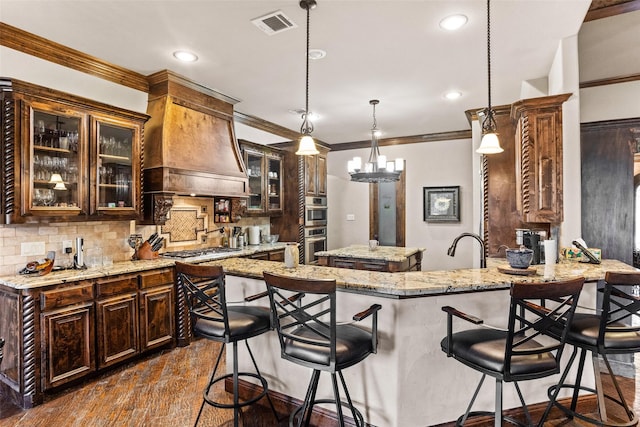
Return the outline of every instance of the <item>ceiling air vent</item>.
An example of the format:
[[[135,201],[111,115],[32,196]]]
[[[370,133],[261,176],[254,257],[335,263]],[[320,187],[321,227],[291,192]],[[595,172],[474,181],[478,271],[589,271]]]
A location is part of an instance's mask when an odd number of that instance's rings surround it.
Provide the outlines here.
[[[276,11],[250,21],[268,35],[273,35],[298,26],[281,11]]]

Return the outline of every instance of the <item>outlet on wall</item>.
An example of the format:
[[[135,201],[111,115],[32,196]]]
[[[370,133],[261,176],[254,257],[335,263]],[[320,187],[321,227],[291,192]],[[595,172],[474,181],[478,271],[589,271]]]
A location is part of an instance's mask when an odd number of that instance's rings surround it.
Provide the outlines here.
[[[72,253],[73,252],[72,241],[70,240],[64,240],[62,243],[62,249],[63,253],[68,254]]]
[[[21,256],[40,256],[45,255],[45,242],[26,242],[21,244]]]
[[[355,219],[355,215],[353,214],[347,214],[346,216],[346,220],[349,221],[354,221]]]

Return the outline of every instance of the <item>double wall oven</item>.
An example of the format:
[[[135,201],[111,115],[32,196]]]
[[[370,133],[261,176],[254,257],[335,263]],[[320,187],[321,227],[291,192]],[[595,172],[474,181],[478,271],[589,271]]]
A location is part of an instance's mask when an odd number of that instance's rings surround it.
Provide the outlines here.
[[[305,197],[305,204],[304,231],[304,264],[317,264],[317,259],[314,255],[315,252],[327,250],[327,201],[326,197]]]

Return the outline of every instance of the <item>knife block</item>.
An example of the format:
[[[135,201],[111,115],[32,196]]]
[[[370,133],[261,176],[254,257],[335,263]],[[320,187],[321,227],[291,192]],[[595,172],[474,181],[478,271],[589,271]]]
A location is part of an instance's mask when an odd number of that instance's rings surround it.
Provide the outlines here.
[[[154,259],[158,258],[159,256],[157,251],[153,251],[149,242],[145,241],[138,249],[134,255],[133,259],[139,259],[137,260],[143,259],[147,260]]]

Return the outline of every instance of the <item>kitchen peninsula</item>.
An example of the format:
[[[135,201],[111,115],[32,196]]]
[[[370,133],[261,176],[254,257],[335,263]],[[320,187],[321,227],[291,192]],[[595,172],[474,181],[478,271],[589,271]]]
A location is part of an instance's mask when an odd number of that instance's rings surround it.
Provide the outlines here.
[[[591,306],[595,305],[596,283],[603,278],[606,271],[636,271],[632,267],[616,260],[604,260],[601,265],[565,262],[547,267],[539,265],[535,276],[515,276],[499,273],[497,266],[507,265],[505,260],[489,259],[489,268],[441,271],[389,273],[303,265],[289,270],[280,264],[233,258],[211,262],[224,267],[227,277],[229,300],[236,300],[265,290],[262,271],[299,277],[336,279],[338,287],[338,321],[350,321],[353,315],[373,304],[382,304],[378,319],[379,344],[377,353],[358,365],[343,371],[352,398],[368,423],[378,426],[393,427],[433,425],[453,421],[463,413],[479,378],[479,374],[446,357],[440,348],[440,341],[446,334],[446,317],[440,307],[448,305],[484,319],[488,325],[505,326],[509,300],[509,287],[512,281],[541,281],[546,276],[561,279],[583,275],[587,281],[580,299],[581,305]],[[269,378],[270,392],[303,400],[309,376],[308,370],[281,360],[279,344],[275,333],[252,338],[252,347],[261,349],[255,356],[263,374]],[[547,402],[546,389],[557,383],[559,375],[520,384],[527,404]],[[474,409],[492,411],[494,391],[492,384],[487,384],[478,397]],[[504,408],[521,407],[520,403],[511,385],[505,385]],[[330,384],[321,380],[317,396],[322,398],[332,396]],[[583,384],[594,384],[593,372],[587,367],[582,377]],[[240,358],[240,370],[248,370],[251,363],[247,355]],[[470,328],[463,321],[457,328]],[[266,301],[259,300],[255,304],[266,305]]]
[[[318,265],[332,267],[385,272],[392,272],[421,271],[422,252],[424,252],[425,248],[413,248],[389,246],[377,246],[372,250],[366,245],[352,245],[347,247],[338,249],[316,252],[315,255],[318,260]]]
[[[513,280],[541,280],[545,274],[544,266],[537,266],[538,275],[523,277],[501,274],[496,267],[506,261],[491,259],[490,268],[419,272],[387,273],[307,265],[289,269],[281,263],[232,256],[202,262],[223,266],[227,275],[228,299],[235,301],[265,290],[262,273],[266,271],[299,277],[336,279],[338,286],[339,320],[348,320],[357,312],[373,303],[382,304],[379,314],[379,352],[359,365],[344,372],[353,400],[371,424],[381,426],[432,425],[456,419],[463,411],[476,380],[475,375],[447,358],[438,345],[446,330],[446,318],[440,307],[450,305],[483,318],[492,325],[503,325],[509,297],[508,287]],[[129,343],[141,343],[131,351],[142,352],[154,346],[179,342],[189,334],[185,329],[184,296],[176,290],[172,281],[174,260],[162,258],[156,260],[126,261],[107,267],[54,272],[42,277],[9,276],[0,278],[0,297],[4,300],[0,331],[7,341],[0,379],[3,394],[15,396],[26,407],[39,403],[47,389],[110,365],[116,357],[132,354],[104,345],[115,342],[101,339],[109,334],[104,322],[108,307],[123,307],[121,313],[131,313],[138,328],[131,331],[139,337]],[[282,361],[276,334],[253,338],[252,347],[261,349],[255,355],[262,370],[269,379],[269,388],[277,395],[303,399],[309,374],[307,370]],[[65,344],[83,342],[75,334],[86,334],[86,342],[99,342],[98,348],[80,358],[60,359],[68,364],[50,365],[47,352],[55,349],[48,341],[47,328],[55,327],[64,320],[64,316],[72,316],[76,320]],[[585,306],[595,301],[595,284],[608,270],[627,271],[634,269],[619,261],[605,260],[599,265],[563,262],[554,266],[553,273],[557,279],[582,275],[588,280],[581,302]],[[143,323],[145,313],[127,310],[127,302],[155,313],[175,313],[175,318],[155,329]],[[548,382],[538,381],[523,390],[528,403],[546,401],[546,387],[558,379],[551,376]],[[478,404],[485,409],[492,409],[493,391],[481,392]],[[514,395],[505,395],[505,408],[520,405]],[[243,371],[251,363],[246,354],[240,354],[240,361]],[[321,381],[318,393],[330,395],[326,384]],[[584,381],[593,383],[592,373],[585,373]],[[251,304],[266,305],[268,301],[261,299]]]

